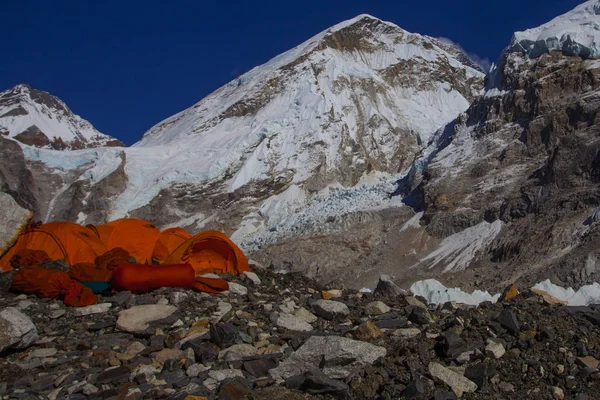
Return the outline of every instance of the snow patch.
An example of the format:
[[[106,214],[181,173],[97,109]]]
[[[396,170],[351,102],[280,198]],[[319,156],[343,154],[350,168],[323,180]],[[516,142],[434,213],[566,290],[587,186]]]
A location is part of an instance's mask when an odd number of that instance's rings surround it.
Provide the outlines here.
[[[434,268],[438,264],[443,262],[444,268],[442,273],[462,271],[476,258],[476,256],[490,244],[500,232],[502,227],[502,222],[498,220],[491,223],[484,221],[479,224],[447,237],[440,244],[437,249],[411,267],[413,268],[424,263],[428,264],[429,269]]]
[[[416,296],[420,296],[426,299],[429,304],[443,304],[447,302],[453,302],[478,306],[481,302],[489,301],[493,303],[497,302],[500,297],[500,294],[491,295],[488,291],[475,290],[473,293],[467,293],[458,288],[448,288],[438,281],[434,279],[429,279],[416,282],[410,288],[411,292]]]

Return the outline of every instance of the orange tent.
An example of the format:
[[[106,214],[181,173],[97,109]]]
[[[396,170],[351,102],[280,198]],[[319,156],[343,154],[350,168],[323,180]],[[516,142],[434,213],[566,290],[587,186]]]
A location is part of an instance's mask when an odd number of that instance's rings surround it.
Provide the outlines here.
[[[152,257],[161,264],[165,262],[169,255],[181,244],[192,237],[191,235],[181,228],[170,228],[161,232],[156,242]]]
[[[9,261],[22,250],[41,250],[45,252],[51,260],[63,259],[71,266],[78,263],[87,262],[93,263],[96,257],[106,252],[106,247],[88,228],[69,222],[55,222],[40,225],[27,231],[18,238],[14,246],[7,251],[0,259],[0,269],[4,271],[8,271],[13,269]]]
[[[216,231],[205,231],[197,234],[183,243],[172,252],[164,263],[167,264],[190,264],[194,269],[197,276],[206,273],[232,273],[237,274],[244,271],[250,271],[249,265],[245,255],[227,236],[220,232]]]
[[[152,224],[144,220],[129,218],[116,220],[99,226],[88,225],[89,228],[95,231],[98,237],[105,245],[108,251],[118,247],[122,248],[128,252],[139,263],[151,263],[153,250],[156,242],[160,234],[160,230]]]

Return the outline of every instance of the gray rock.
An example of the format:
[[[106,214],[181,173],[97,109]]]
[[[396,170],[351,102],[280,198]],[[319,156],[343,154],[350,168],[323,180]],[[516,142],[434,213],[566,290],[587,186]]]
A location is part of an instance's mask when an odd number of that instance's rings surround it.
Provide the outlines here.
[[[233,369],[224,369],[222,370],[212,370],[208,373],[209,377],[213,379],[218,382],[220,382],[226,379],[231,379],[237,377],[242,377],[243,379],[244,375],[241,370]]]
[[[386,275],[381,275],[374,291],[375,294],[394,297],[395,296],[408,296],[408,292],[406,290],[402,289],[397,285],[393,281],[391,277]]]
[[[392,309],[384,303],[380,301],[376,301],[368,304],[365,308],[365,312],[369,315],[381,315],[386,313],[390,311]]]
[[[330,320],[332,320],[339,316],[343,317],[348,316],[350,312],[346,304],[342,303],[338,301],[328,300],[318,300],[312,304],[312,306],[316,314],[321,317]]]
[[[15,200],[8,194],[0,191],[0,254],[3,254],[7,249],[11,247],[18,237],[21,231],[26,225],[33,215],[31,212],[19,206]]]
[[[149,326],[149,322],[160,320],[168,317],[177,311],[176,307],[168,305],[146,305],[134,306],[126,310],[120,311],[118,315],[117,328],[121,330],[133,333],[143,333]]]
[[[501,358],[505,353],[506,351],[503,345],[499,343],[490,342],[486,347],[485,349],[485,353],[488,357],[492,358],[497,359]]]
[[[241,360],[247,357],[253,356],[258,354],[258,349],[253,346],[249,344],[238,344],[230,346],[226,349],[219,352],[218,359],[223,360],[228,362],[232,362]]]
[[[247,295],[248,291],[246,287],[237,283],[233,282],[228,282],[229,288],[230,289],[228,289],[230,293],[238,295],[243,296]]]
[[[316,322],[318,318],[313,314],[309,311],[307,310],[303,307],[301,307],[293,312],[292,314],[296,317],[310,324]]]
[[[416,298],[412,296],[407,296],[405,299],[408,304],[412,306],[418,307],[423,309],[427,309],[429,307],[422,302]]]
[[[274,322],[280,327],[293,331],[300,331],[305,332],[312,331],[313,327],[309,323],[304,320],[292,315],[284,313],[279,313],[274,316]]]
[[[286,379],[309,371],[316,366],[320,366],[327,376],[334,379],[344,379],[369,364],[386,355],[386,349],[369,343],[336,336],[312,336],[295,352],[277,367],[268,372],[272,379]]]
[[[44,348],[42,349],[37,349],[33,350],[30,354],[31,357],[40,358],[42,358],[51,357],[57,354],[57,349],[55,348]]]
[[[419,336],[421,334],[421,330],[417,328],[402,328],[404,329],[399,329],[393,332],[393,336],[407,338],[411,338]]]
[[[186,374],[191,377],[196,377],[200,374],[208,370],[210,370],[210,367],[206,367],[199,363],[195,363],[197,364],[193,364],[186,369]]]
[[[31,345],[38,337],[38,333],[37,329],[29,317],[13,307],[7,307],[0,314],[0,351],[3,351],[9,348],[19,349],[23,349]]]
[[[93,314],[105,313],[112,307],[112,303],[102,303],[100,304],[96,304],[84,307],[74,308],[73,313],[76,316],[83,316]]]
[[[169,302],[174,305],[176,305],[184,301],[188,298],[189,298],[189,294],[184,292],[173,292],[169,297]]]
[[[252,281],[254,285],[260,285],[261,283],[261,281],[257,274],[253,272],[249,272],[245,271],[241,274],[244,274],[242,275],[251,281]]]
[[[463,376],[445,367],[438,363],[431,362],[428,367],[430,374],[436,379],[448,385],[458,397],[461,397],[463,393],[471,393],[478,389],[476,384]]]

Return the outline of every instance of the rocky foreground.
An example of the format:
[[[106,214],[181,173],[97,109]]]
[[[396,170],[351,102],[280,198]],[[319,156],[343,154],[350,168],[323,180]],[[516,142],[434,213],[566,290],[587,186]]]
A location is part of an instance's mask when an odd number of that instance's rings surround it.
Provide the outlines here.
[[[102,297],[96,306],[69,308],[61,303],[8,292],[11,273],[0,275],[0,347],[4,350],[0,363],[0,393],[4,398],[35,399],[143,399],[153,398],[186,399],[387,399],[406,398],[429,399],[595,399],[600,395],[599,352],[600,307],[565,307],[544,294],[508,292],[507,299],[497,304],[485,303],[474,309],[448,303],[442,306],[427,306],[382,277],[374,294],[361,293],[332,285],[323,288],[299,274],[279,274],[253,264],[254,273],[228,278],[231,282],[229,293],[214,295],[165,288],[142,296],[124,292]]]

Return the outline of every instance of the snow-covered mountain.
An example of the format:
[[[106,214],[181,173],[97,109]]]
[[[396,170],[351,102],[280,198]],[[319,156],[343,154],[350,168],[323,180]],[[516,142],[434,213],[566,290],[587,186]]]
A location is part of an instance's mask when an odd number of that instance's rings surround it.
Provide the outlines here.
[[[31,146],[61,150],[108,146],[124,146],[121,142],[96,130],[89,122],[74,114],[62,101],[46,92],[33,89],[28,85],[22,84],[0,93],[0,134]]]
[[[576,286],[595,274],[600,227],[591,222],[599,205],[600,155],[600,67],[595,52],[598,0],[593,0],[541,27],[517,33],[483,83],[483,73],[460,50],[436,39],[404,31],[398,27],[365,14],[337,25],[222,87],[198,103],[151,128],[132,148],[107,148],[60,152],[4,141],[0,154],[11,162],[0,165],[3,188],[45,220],[66,219],[94,224],[126,215],[148,219],[163,227],[178,225],[191,229],[216,228],[229,233],[251,256],[280,268],[300,270],[324,280],[339,278],[354,286],[364,286],[384,272],[404,282],[449,275],[462,286],[501,286],[513,279],[528,279],[533,283],[554,275]]]
[[[342,207],[328,207],[342,192],[364,183],[377,195],[364,195],[351,206],[356,209],[385,200],[394,189],[393,182],[410,167],[413,161],[434,138],[435,132],[465,110],[482,89],[484,73],[459,49],[430,37],[412,33],[368,15],[362,15],[324,31],[300,45],[239,77],[191,107],[160,123],[148,131],[139,143],[127,149],[86,150],[64,153],[22,146],[26,163],[49,166],[60,178],[47,192],[53,193],[47,204],[35,211],[41,219],[69,219],[84,223],[133,215],[150,219],[163,226],[174,224],[186,226],[193,230],[213,226],[235,234],[238,241],[245,241],[247,237],[277,231],[283,215],[296,213],[306,226],[347,211]],[[308,212],[309,219],[300,213],[311,205],[322,212]],[[278,238],[272,237],[256,243],[269,242]],[[291,224],[288,233],[298,232]]]

